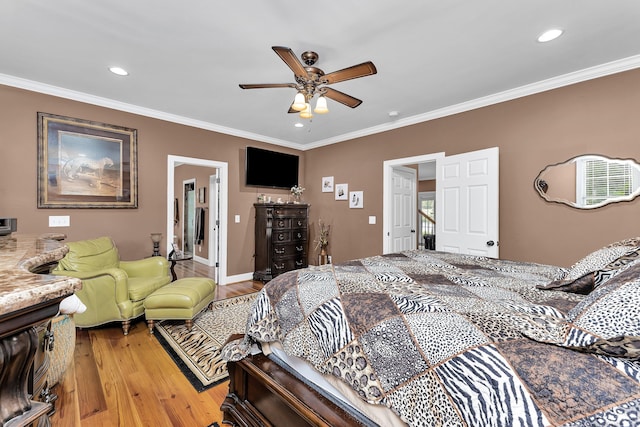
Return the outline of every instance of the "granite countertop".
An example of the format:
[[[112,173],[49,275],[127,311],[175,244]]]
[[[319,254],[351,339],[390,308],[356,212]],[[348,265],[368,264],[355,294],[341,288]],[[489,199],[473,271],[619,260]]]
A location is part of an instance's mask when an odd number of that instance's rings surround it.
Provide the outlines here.
[[[7,314],[53,299],[68,296],[83,286],[78,278],[31,273],[31,269],[59,260],[68,252],[68,247],[59,240],[65,239],[65,235],[51,233],[42,235],[25,235],[15,234],[7,236],[0,236],[0,316]]]

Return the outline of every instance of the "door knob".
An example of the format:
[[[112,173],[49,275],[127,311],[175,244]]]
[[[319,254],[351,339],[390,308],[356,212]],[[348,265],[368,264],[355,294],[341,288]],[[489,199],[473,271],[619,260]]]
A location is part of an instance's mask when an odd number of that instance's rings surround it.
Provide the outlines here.
[[[415,233],[417,231],[415,229],[411,229],[411,233]]]
[[[486,245],[492,247],[490,246],[494,246],[495,242],[492,240],[489,241],[488,242],[487,240]]]

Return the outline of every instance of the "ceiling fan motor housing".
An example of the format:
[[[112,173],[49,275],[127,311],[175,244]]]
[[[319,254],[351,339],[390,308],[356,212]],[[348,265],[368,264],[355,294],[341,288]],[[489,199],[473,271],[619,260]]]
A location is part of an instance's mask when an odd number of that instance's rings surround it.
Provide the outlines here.
[[[313,66],[317,61],[319,57],[319,56],[316,52],[310,51],[305,51],[305,52],[301,54],[301,58],[304,64],[308,66]]]

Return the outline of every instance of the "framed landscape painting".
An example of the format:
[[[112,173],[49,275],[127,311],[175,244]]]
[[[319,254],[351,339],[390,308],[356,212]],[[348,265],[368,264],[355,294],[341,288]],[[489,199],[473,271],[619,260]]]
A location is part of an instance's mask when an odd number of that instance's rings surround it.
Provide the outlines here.
[[[137,130],[124,127],[39,112],[38,119],[38,208],[137,208]]]

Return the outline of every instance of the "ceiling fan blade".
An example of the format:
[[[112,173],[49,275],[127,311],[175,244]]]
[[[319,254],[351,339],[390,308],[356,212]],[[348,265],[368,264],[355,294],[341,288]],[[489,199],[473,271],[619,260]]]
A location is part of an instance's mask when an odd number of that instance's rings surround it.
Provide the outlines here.
[[[358,99],[344,93],[331,88],[325,88],[324,96],[352,108],[355,108],[360,105],[362,101]]]
[[[307,72],[304,66],[298,59],[294,53],[290,48],[278,46],[273,46],[272,48],[278,55],[289,67],[293,72],[297,76],[307,77]]]
[[[330,73],[323,76],[323,80],[327,80],[327,84],[330,84],[348,80],[367,76],[376,74],[377,70],[374,64],[370,61],[360,64]]]
[[[296,85],[293,83],[282,83],[280,84],[239,84],[240,88],[245,89],[250,89],[271,88],[278,88],[285,87],[296,88]]]

